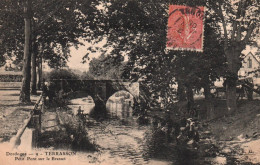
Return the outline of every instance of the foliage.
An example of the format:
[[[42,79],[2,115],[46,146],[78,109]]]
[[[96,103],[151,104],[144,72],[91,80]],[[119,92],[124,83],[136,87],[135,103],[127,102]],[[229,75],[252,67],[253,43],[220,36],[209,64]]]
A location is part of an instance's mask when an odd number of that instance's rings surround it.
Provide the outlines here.
[[[223,44],[220,34],[217,28],[213,28],[210,24],[209,20],[205,20],[204,39],[204,49],[203,53],[189,52],[178,52],[173,62],[174,69],[175,78],[176,76],[178,82],[182,82],[186,86],[190,85],[194,88],[198,90],[205,87],[205,85],[213,85],[212,83],[218,79],[219,77],[224,75],[225,65],[225,59],[223,49],[222,50]]]
[[[189,52],[165,51],[166,33],[168,12],[167,14],[168,3],[165,1],[128,1],[110,1],[110,3],[104,4],[104,21],[102,22],[107,28],[103,36],[107,41],[106,49],[113,48],[113,52],[121,54],[125,53],[130,57],[124,73],[124,77],[133,79],[133,81],[142,80],[141,83],[145,97],[142,97],[149,102],[154,101],[160,96],[167,104],[171,104],[174,93],[172,86],[178,81],[183,81],[184,85],[192,86],[192,88],[200,88],[211,83],[220,76],[225,75],[228,80],[235,75],[240,67],[240,58],[241,52],[245,47],[248,42],[251,35],[257,26],[259,15],[259,3],[256,1],[243,1],[227,2],[222,0],[214,1],[189,1],[181,0],[172,2],[175,4],[191,6],[207,6],[206,20],[205,25],[205,44],[203,53]],[[227,31],[227,27],[231,27],[231,31]],[[225,23],[225,28],[219,26]],[[221,69],[228,72],[223,73]],[[236,68],[236,71],[229,71]],[[227,62],[223,57],[225,55]]]
[[[222,21],[218,21],[222,28],[223,42],[223,48],[225,56],[227,61],[226,82],[227,105],[229,113],[235,112],[237,108],[236,99],[236,84],[238,77],[238,70],[240,69],[242,60],[241,57],[241,53],[246,47],[246,45],[255,44],[259,38],[259,25],[260,5],[258,0],[254,1],[254,0],[245,1],[243,0],[233,1],[229,0],[229,1],[218,0],[216,1],[210,0],[209,3],[214,14]]]
[[[22,80],[22,75],[0,75],[0,82],[21,82]]]
[[[89,64],[89,69],[88,73],[94,77],[96,79],[121,79],[122,77],[123,70],[125,65],[123,61],[124,60],[123,56],[119,55],[113,56],[105,56],[103,53],[100,57],[92,59]]]
[[[99,19],[96,16],[100,15],[97,6],[101,3],[96,0],[90,0],[86,1],[82,0],[61,0],[57,1],[51,0],[50,1],[34,0],[31,7],[32,11],[31,15],[32,19],[32,41],[36,44],[37,50],[45,60],[49,60],[49,65],[52,67],[59,65],[63,65],[70,55],[68,48],[71,46],[76,46],[84,44],[79,41],[80,37],[86,38],[87,41],[92,41],[97,34],[99,34],[99,29],[94,30],[90,30],[89,27],[93,27]],[[0,21],[1,43],[0,54],[6,54],[9,56],[14,56],[21,60],[23,55],[24,33],[23,9],[24,5],[23,1],[11,0],[3,0],[0,6]]]
[[[8,56],[12,56],[15,55],[21,57],[22,57],[23,53],[23,46],[24,38],[23,34],[24,30],[23,11],[23,8],[19,5],[21,5],[21,1],[20,0],[16,1],[12,0],[2,0],[0,6],[0,35],[1,43],[0,52],[1,56],[5,54]]]
[[[24,59],[23,64],[23,79],[20,96],[20,101],[25,102],[30,102],[30,78],[31,80],[30,71],[31,67],[30,66],[31,54],[38,57],[42,57],[48,60],[51,67],[59,66],[63,66],[70,55],[68,49],[71,46],[77,46],[83,43],[79,42],[80,37],[84,37],[89,41],[93,39],[93,35],[97,36],[101,28],[97,28],[96,30],[92,31],[88,28],[96,24],[99,13],[98,6],[101,3],[97,0],[76,0],[78,1],[70,0],[52,0],[48,1],[38,0],[28,0],[24,1],[18,0],[3,0],[0,5],[0,21],[1,43],[0,53],[9,56],[19,57],[17,59]],[[36,71],[35,58],[32,58],[32,76],[33,82],[32,87],[36,88]],[[24,49],[24,54],[23,58],[19,58],[21,57]],[[35,89],[31,90],[35,92]]]
[[[94,78],[94,76],[88,72],[86,72],[86,71],[82,73],[81,78],[83,80],[93,80]]]
[[[104,4],[104,20],[103,22],[107,28],[103,35],[107,42],[104,49],[113,49],[111,54],[127,54],[129,58],[123,74],[124,78],[129,78],[133,81],[139,80],[141,85],[142,90],[141,93],[143,101],[146,102],[144,106],[159,105],[159,96],[166,106],[173,103],[176,92],[173,86],[180,78],[186,84],[192,84],[193,89],[194,87],[201,88],[204,84],[214,80],[219,77],[220,67],[224,62],[221,50],[217,49],[221,47],[221,40],[216,42],[213,37],[208,37],[207,44],[205,44],[205,53],[170,51],[165,51],[166,45],[166,34],[168,14],[168,3],[162,0],[158,1],[136,1],[132,0],[128,1],[124,0],[125,1],[110,1],[110,3]],[[174,1],[175,4],[194,6],[198,5],[202,6],[206,5],[206,2],[198,1]],[[220,38],[218,28],[212,29],[207,25],[208,32],[204,33],[209,36],[213,32],[216,39]],[[100,71],[96,71],[101,68],[101,64],[96,64],[96,68],[93,67],[93,72],[98,72],[97,75],[101,74]],[[213,24],[211,21],[207,24]]]
[[[43,77],[47,80],[53,80],[58,79],[56,80],[63,79],[79,79],[79,77],[74,73],[70,70],[63,69],[59,69],[57,70],[53,70],[45,75],[47,77]]]
[[[65,91],[63,92],[70,92],[75,90],[79,87],[80,83],[79,81],[75,81],[75,80],[79,80],[79,76],[74,73],[70,70],[63,69],[59,69],[57,70],[53,70],[45,75],[44,76],[45,79],[52,84],[52,89],[53,89],[57,92],[62,89]]]

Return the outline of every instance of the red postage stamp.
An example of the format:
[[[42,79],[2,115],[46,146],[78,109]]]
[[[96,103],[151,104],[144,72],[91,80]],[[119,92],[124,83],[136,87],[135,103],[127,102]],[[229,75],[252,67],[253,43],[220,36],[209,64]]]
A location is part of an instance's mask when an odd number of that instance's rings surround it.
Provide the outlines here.
[[[168,28],[167,39],[167,49],[180,50],[185,50],[198,51],[202,52],[203,50],[203,46],[204,16],[204,7],[192,7],[176,5],[170,5],[169,8]]]

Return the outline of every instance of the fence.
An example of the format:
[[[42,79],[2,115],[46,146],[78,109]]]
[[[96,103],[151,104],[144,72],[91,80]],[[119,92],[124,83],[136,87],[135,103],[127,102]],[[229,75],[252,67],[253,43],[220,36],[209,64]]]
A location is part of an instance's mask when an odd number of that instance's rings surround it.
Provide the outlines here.
[[[32,146],[30,147],[36,147],[36,143],[38,139],[39,134],[41,129],[41,109],[39,109],[40,102],[42,101],[42,94],[34,106],[33,110],[31,110],[30,114],[28,119],[26,119],[22,128],[18,130],[18,131],[15,137],[13,137],[10,141],[13,149],[21,144],[21,138],[24,133],[26,129],[26,128],[31,129],[32,135],[32,140],[31,142]]]

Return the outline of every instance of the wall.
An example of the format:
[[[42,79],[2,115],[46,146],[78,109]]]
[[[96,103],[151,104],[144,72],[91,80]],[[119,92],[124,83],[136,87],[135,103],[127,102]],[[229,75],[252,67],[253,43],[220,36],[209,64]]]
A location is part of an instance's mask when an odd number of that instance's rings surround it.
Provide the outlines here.
[[[238,74],[241,77],[253,77],[256,75],[253,73],[250,74],[248,73],[254,71],[258,69],[260,65],[259,63],[253,55],[254,54],[250,53],[246,56],[245,56],[244,60],[242,62],[242,66],[239,71]],[[252,61],[252,66],[250,69],[248,66],[248,61],[249,57]]]

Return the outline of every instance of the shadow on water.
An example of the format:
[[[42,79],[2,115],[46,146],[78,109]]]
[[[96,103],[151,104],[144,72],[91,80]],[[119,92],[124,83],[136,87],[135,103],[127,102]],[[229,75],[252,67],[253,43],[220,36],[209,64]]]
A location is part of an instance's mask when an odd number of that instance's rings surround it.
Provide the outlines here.
[[[73,150],[86,152],[86,155],[90,151],[94,153],[99,152],[101,156],[99,159],[112,159],[116,164],[120,164],[120,160],[125,161],[129,164],[154,164],[150,162],[156,161],[156,164],[190,165],[198,165],[211,164],[200,151],[200,145],[193,147],[186,145],[180,145],[176,143],[176,139],[171,139],[169,143],[169,137],[167,137],[165,132],[161,128],[163,127],[154,127],[153,124],[143,125],[138,124],[138,120],[136,116],[133,116],[133,111],[131,103],[128,101],[119,102],[113,101],[109,101],[106,106],[97,102],[95,108],[89,112],[85,119],[72,113],[80,106],[75,106],[74,109],[66,110],[62,110],[59,112],[60,116],[64,122],[64,126],[66,129],[66,135],[62,132],[58,132],[55,134],[49,133],[48,135],[51,140],[51,144],[46,141],[43,146],[49,146],[58,144],[61,145],[69,145],[69,149]],[[86,107],[91,106],[86,99]],[[49,138],[47,137],[42,137],[42,140]],[[61,144],[58,140],[65,141]],[[63,140],[62,137],[66,137]],[[61,137],[61,138],[54,138],[57,137]]]
[[[205,163],[204,159],[201,157],[198,150],[186,145],[177,144],[176,142],[167,142],[167,137],[165,133],[159,129],[149,128],[145,133],[144,140],[145,144],[144,157],[149,160],[150,159],[154,159],[163,161],[172,162],[169,164],[178,165],[200,165],[200,164],[204,165]]]
[[[104,105],[102,105],[103,103],[96,102],[94,109],[90,111],[89,116],[99,121],[102,120],[104,120],[108,118],[108,114]]]
[[[65,127],[67,132],[70,136],[71,142],[71,149],[75,151],[97,151],[97,146],[94,144],[90,142],[85,126],[83,124],[85,123],[81,123],[76,129],[74,129],[69,125],[71,124],[66,124]]]

